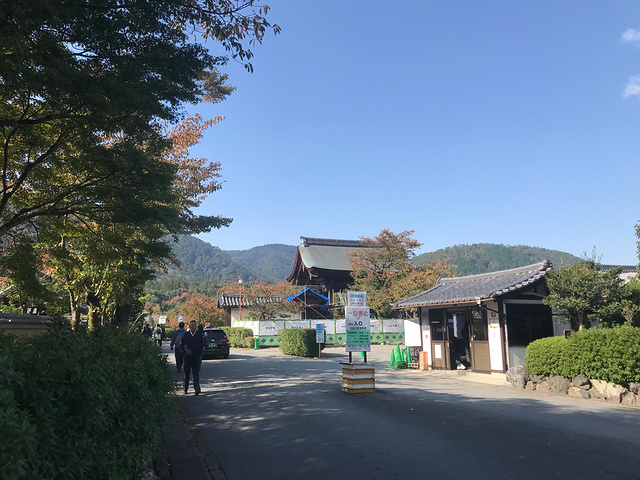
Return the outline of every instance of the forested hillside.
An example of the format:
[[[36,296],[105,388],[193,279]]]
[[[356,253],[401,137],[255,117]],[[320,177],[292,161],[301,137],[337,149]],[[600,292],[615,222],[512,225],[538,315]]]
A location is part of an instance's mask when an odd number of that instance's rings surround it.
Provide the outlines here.
[[[284,281],[292,269],[297,246],[274,244],[255,247],[247,250],[224,251],[194,237],[182,235],[174,248],[174,253],[180,264],[180,268],[171,267],[166,274],[159,274],[157,279],[147,284],[147,291],[158,304],[185,292],[193,293],[197,292],[207,296],[216,296],[217,286],[221,281],[236,281],[240,276],[246,282],[258,281],[277,282]],[[571,254],[543,248],[524,246],[509,246],[493,244],[475,244],[471,245],[459,245],[419,255],[412,260],[417,265],[446,258],[457,267],[453,272],[457,275],[470,275],[518,267],[539,262],[543,260],[550,260],[556,268],[564,264],[574,264],[579,258]]]
[[[172,249],[180,265],[179,269],[175,267],[170,268],[167,276],[174,277],[186,277],[194,280],[218,283],[222,281],[234,281],[241,277],[246,281],[251,281],[261,279],[249,269],[233,260],[219,248],[192,236],[182,236]]]
[[[419,265],[447,258],[458,267],[453,270],[456,275],[470,275],[490,272],[519,267],[539,262],[545,260],[550,260],[556,269],[565,264],[572,264],[577,262],[580,258],[571,254],[560,251],[522,245],[512,246],[493,244],[474,244],[470,245],[458,245],[419,255],[412,260],[414,264]]]
[[[292,270],[296,252],[296,246],[280,244],[271,244],[252,248],[248,250],[232,250],[223,252],[231,259],[237,263],[249,269],[260,278],[268,281],[277,282],[282,282],[288,277]]]

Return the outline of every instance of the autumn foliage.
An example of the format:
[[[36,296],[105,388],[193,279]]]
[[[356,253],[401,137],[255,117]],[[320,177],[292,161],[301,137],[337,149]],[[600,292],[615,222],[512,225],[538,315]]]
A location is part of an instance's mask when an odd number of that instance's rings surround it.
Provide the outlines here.
[[[368,303],[380,316],[387,317],[391,315],[391,308],[390,304],[421,292],[432,287],[441,275],[450,275],[454,266],[443,260],[418,267],[413,265],[410,260],[421,245],[418,241],[412,238],[413,230],[401,232],[397,234],[385,228],[376,238],[360,237],[364,242],[374,248],[363,248],[350,253],[350,264],[354,281],[352,289],[366,291]]]

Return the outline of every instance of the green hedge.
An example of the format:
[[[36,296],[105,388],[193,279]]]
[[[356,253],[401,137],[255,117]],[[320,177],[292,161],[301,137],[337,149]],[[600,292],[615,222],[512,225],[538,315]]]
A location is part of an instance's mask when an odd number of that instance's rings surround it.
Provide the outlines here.
[[[253,330],[249,328],[239,327],[224,327],[223,329],[230,341],[230,346],[238,348],[249,348],[253,347]]]
[[[531,342],[527,347],[524,360],[526,370],[531,374],[548,376],[558,374],[564,361],[563,355],[563,351],[566,341],[564,337],[547,337]]]
[[[285,354],[306,357],[313,357],[318,355],[318,345],[316,342],[316,330],[312,328],[306,329],[283,329],[279,330],[279,349]]]
[[[626,386],[635,382],[640,382],[640,328],[627,326],[599,329],[588,329],[572,333],[568,340],[561,337],[553,337],[536,340],[527,347],[525,358],[525,368],[531,375],[562,375],[568,378],[584,376],[590,379],[602,380]]]
[[[58,326],[49,333],[31,337],[13,337],[0,333],[0,430],[4,439],[0,455],[0,476],[4,479],[129,479],[132,471],[139,467],[160,440],[163,423],[174,385],[165,357],[159,354],[158,347],[137,333],[109,329],[89,334],[78,334]]]

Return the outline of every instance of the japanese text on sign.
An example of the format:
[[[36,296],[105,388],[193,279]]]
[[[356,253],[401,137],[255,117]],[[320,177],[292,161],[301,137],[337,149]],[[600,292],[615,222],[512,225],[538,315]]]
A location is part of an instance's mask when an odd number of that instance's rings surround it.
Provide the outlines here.
[[[345,309],[346,331],[346,352],[363,351],[370,351],[370,308],[365,306],[360,307],[348,306]]]

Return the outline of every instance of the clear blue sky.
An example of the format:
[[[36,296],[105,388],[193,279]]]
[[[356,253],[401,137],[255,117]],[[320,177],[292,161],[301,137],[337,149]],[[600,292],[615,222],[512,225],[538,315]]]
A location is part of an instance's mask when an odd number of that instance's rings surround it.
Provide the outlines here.
[[[273,243],[298,245],[300,236],[347,239],[377,235],[384,227],[396,232],[415,229],[414,238],[423,243],[420,253],[458,244],[489,243],[538,246],[581,255],[595,250],[605,264],[637,264],[635,225],[639,221],[638,196],[640,164],[640,1],[404,1],[270,0],[269,19],[283,28],[279,36],[270,35],[256,48],[253,75],[232,61],[224,68],[237,90],[225,103],[197,107],[205,116],[226,115],[225,121],[211,128],[196,153],[222,163],[223,189],[209,197],[198,212],[235,218],[231,226],[198,237],[227,251]]]

